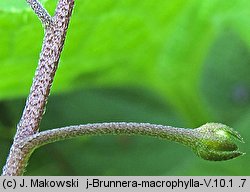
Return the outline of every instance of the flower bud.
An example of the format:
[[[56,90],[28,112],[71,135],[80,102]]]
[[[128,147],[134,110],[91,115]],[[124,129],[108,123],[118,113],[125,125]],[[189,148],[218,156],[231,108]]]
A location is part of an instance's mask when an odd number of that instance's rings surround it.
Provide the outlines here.
[[[215,161],[219,161],[231,159],[240,156],[245,154],[243,153],[238,150],[238,146],[236,145],[235,140],[237,140],[241,142],[244,142],[242,138],[239,133],[235,131],[231,128],[223,124],[217,123],[208,123],[194,130],[199,136],[193,147],[194,152],[203,159]]]

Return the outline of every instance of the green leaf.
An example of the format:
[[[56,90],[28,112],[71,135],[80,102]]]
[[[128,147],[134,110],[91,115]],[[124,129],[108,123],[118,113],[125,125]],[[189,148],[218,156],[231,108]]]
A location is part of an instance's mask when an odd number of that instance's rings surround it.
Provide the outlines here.
[[[1,11],[14,12],[19,12],[28,8],[27,4],[25,0],[1,0],[0,3],[0,9]]]
[[[26,2],[26,0],[1,0],[0,3],[0,11],[11,12],[16,13],[29,9],[29,7]],[[43,3],[47,1],[48,0],[39,0],[39,2]]]
[[[201,124],[204,120],[208,120],[211,114],[202,109],[206,106],[199,93],[199,81],[201,69],[208,50],[215,37],[225,28],[233,29],[249,47],[250,43],[250,36],[248,32],[249,20],[248,1],[223,2],[215,0],[211,1],[197,1],[193,0],[187,1],[163,1],[156,3],[152,0],[129,1],[101,0],[87,1],[76,1],[75,9],[73,14],[59,68],[53,88],[54,93],[81,87],[134,85],[132,86],[143,86],[154,90],[173,105],[191,125]],[[43,36],[41,25],[35,15],[30,11],[25,11],[21,13],[13,13],[9,12],[0,12],[0,58],[1,62],[0,71],[0,99],[18,97],[27,95],[37,62]],[[55,1],[48,1],[46,5],[50,10],[54,9]]]

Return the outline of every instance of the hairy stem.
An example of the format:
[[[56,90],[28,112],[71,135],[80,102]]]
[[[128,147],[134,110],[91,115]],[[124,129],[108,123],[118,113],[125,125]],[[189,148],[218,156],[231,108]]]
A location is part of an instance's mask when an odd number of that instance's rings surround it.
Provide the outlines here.
[[[52,25],[52,19],[48,12],[47,11],[40,3],[39,1],[35,0],[26,0],[27,2],[36,14],[41,21],[45,28],[46,28]]]
[[[85,135],[105,135],[109,134],[116,135],[143,135],[161,138],[177,142],[189,147],[199,156],[207,160],[212,160],[217,161],[231,159],[244,154],[236,149],[238,149],[237,145],[233,142],[231,137],[226,134],[232,135],[233,137],[242,141],[242,139],[239,134],[223,124],[214,123],[206,124],[196,129],[188,129],[145,123],[129,123],[121,122],[119,123],[101,123],[81,125],[71,126],[44,131],[25,138],[17,143],[16,151],[20,156],[21,159],[18,163],[18,168],[15,173],[11,172],[4,172],[3,175],[22,175],[30,156],[35,149],[43,145],[62,140]]]
[[[100,123],[80,125],[70,126],[62,128],[59,128],[41,132],[27,138],[26,142],[30,142],[29,144],[30,148],[34,148],[33,146],[39,147],[45,144],[50,143],[57,141],[76,137],[85,135],[89,136],[94,135],[140,135],[151,136],[169,140],[177,142],[191,147],[194,143],[197,137],[200,137],[199,133],[195,133],[192,129],[179,128],[168,126],[159,125],[146,123],[137,123],[115,122],[110,123]]]
[[[58,4],[56,10],[55,15],[52,19],[45,10],[40,3],[35,0],[27,0],[27,1],[35,11],[43,23],[46,26],[42,49],[37,67],[31,88],[30,93],[27,99],[23,114],[19,123],[17,127],[17,133],[15,137],[16,139],[24,137],[28,135],[32,135],[38,131],[40,122],[45,109],[45,107],[50,91],[50,90],[58,64],[61,53],[64,43],[65,37],[73,7],[74,0],[60,0]]]
[[[19,161],[18,169],[14,174],[15,175],[19,175],[23,174],[25,168],[28,160],[32,152],[37,148],[48,143],[71,138],[84,135],[99,135],[112,134],[119,135],[123,134],[130,135],[146,135],[164,138],[182,143],[187,145],[191,145],[193,140],[197,136],[189,129],[180,129],[172,127],[167,126],[157,125],[142,123],[102,123],[98,124],[92,124],[72,126],[40,132],[30,136],[17,143],[16,152],[19,154],[21,161]],[[10,173],[6,172],[2,175],[13,175],[13,171]]]
[[[31,88],[30,93],[27,99],[26,104],[22,116],[18,125],[17,126],[17,131],[15,135],[13,144],[10,151],[6,164],[3,169],[3,173],[7,173],[13,176],[18,171],[21,159],[19,151],[19,144],[21,140],[38,132],[39,128],[39,125],[45,110],[45,106],[50,92],[51,87],[58,64],[62,49],[63,49],[64,42],[68,26],[74,3],[74,0],[59,0],[54,16],[52,18],[49,14],[37,0],[26,0],[31,7],[37,15],[45,27],[45,34],[38,64],[33,81]]]

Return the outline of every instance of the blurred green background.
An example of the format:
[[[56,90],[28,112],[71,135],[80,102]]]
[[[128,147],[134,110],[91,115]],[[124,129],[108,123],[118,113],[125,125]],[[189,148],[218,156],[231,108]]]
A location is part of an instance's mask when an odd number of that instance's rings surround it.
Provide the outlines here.
[[[250,1],[246,0],[171,0],[76,0],[74,10],[53,88],[41,126],[41,130],[76,124],[119,121],[134,122],[145,122],[182,127],[197,127],[207,122],[220,122],[228,125],[239,131],[245,140],[245,144],[239,144],[241,151],[247,152],[246,156],[223,162],[210,162],[198,158],[186,147],[163,140],[153,138],[136,136],[107,136],[83,137],[47,145],[35,151],[29,162],[25,175],[250,175],[250,151],[249,147],[250,137],[250,39]],[[39,21],[23,0],[1,0],[0,7],[0,168],[5,163],[15,130],[23,109],[37,63],[43,37],[43,30]],[[45,5],[52,15],[56,4],[56,0],[47,0]]]

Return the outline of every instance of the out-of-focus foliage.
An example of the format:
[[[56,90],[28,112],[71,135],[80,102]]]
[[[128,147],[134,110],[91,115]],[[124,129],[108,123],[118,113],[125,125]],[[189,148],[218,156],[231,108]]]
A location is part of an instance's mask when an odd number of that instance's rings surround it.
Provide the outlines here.
[[[1,0],[0,3],[0,11],[13,12],[18,13],[16,12],[28,11],[29,7],[28,8],[26,0]],[[38,0],[42,3],[46,2],[46,0]]]
[[[250,49],[250,1],[244,0],[231,1],[209,0],[200,1],[196,0],[155,1],[151,0],[77,0],[68,32],[64,49],[50,100],[41,126],[42,130],[73,124],[110,121],[126,121],[147,122],[186,127],[197,127],[206,122],[220,122],[228,125],[239,131],[247,143],[241,146],[241,151],[248,152],[245,156],[224,162],[209,162],[198,158],[186,148],[166,141],[143,137],[108,136],[98,137],[84,137],[45,146],[35,152],[31,158],[28,168],[28,175],[162,175],[249,175],[250,171],[247,165],[250,160],[250,150],[246,147],[250,141],[250,133],[248,125],[250,124]],[[26,6],[16,11],[0,8],[0,152],[0,165],[3,165],[24,104],[24,99],[28,93],[38,58],[43,36],[43,30],[38,19]],[[53,13],[57,1],[48,0],[45,6]],[[0,6],[8,7],[6,1]]]

